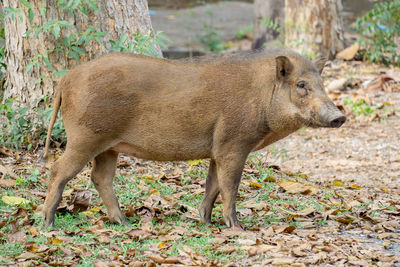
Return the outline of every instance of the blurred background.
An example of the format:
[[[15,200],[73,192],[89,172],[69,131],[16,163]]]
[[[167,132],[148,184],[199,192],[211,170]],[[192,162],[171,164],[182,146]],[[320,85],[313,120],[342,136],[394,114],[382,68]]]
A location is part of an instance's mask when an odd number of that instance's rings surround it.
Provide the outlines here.
[[[235,50],[247,50],[268,45],[285,45],[285,39],[285,1],[246,0],[238,1],[215,0],[211,1],[187,0],[149,0],[150,15],[154,29],[163,31],[171,40],[167,49],[163,50],[164,56],[172,58],[184,57],[212,52],[216,53]],[[343,29],[343,36],[344,46],[349,46],[360,37],[356,32],[356,20],[369,12],[377,1],[365,0],[345,0],[336,2],[336,6],[326,7],[335,19],[328,21],[329,17],[319,17],[320,24],[337,24],[341,27],[337,19],[342,19],[343,27],[339,32]],[[306,14],[312,10],[325,7],[317,6],[324,1],[308,1],[309,3],[296,10],[297,25],[306,25],[315,18]],[[319,51],[314,47],[303,47],[300,52],[312,54]],[[296,44],[303,43],[304,40],[299,40],[299,35],[294,35],[295,40],[287,44],[296,48]],[[297,3],[302,1],[286,1],[286,4]],[[302,29],[306,32],[313,29]],[[311,40],[315,45],[317,40]],[[306,15],[297,15],[301,13]]]

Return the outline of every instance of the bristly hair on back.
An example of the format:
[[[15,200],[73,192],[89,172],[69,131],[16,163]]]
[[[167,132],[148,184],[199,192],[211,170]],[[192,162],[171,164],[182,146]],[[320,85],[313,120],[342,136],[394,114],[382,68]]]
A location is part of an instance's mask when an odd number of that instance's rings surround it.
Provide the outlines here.
[[[209,63],[225,61],[232,63],[240,63],[240,62],[259,58],[264,57],[283,55],[297,58],[303,56],[292,50],[278,47],[274,47],[272,48],[261,48],[253,50],[247,51],[238,51],[228,52],[221,54],[217,54],[200,56],[188,58],[172,60],[173,61],[188,63]]]

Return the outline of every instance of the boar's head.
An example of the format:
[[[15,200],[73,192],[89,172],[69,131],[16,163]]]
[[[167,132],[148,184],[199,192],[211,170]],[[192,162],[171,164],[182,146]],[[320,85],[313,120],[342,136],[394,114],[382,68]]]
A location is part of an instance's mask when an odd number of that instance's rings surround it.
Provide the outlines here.
[[[290,117],[292,122],[300,127],[304,126],[313,127],[324,127],[339,128],[347,119],[327,95],[324,89],[323,82],[321,74],[327,59],[318,59],[313,62],[304,57],[297,55],[287,56],[283,55],[275,57],[276,65],[276,75],[278,92],[279,96],[277,100],[274,96],[275,101],[282,103],[274,103],[279,105],[285,116]]]

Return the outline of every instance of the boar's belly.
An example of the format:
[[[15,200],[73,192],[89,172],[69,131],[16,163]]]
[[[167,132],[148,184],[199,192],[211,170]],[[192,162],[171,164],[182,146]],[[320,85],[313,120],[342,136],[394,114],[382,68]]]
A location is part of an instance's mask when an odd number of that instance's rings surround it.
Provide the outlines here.
[[[140,147],[129,143],[121,142],[114,146],[109,149],[121,153],[131,155],[136,157],[149,160],[166,161],[188,160],[195,159],[199,159],[210,158],[211,154],[210,149],[208,149],[204,146],[192,146],[186,147],[172,146],[152,146],[145,148]]]

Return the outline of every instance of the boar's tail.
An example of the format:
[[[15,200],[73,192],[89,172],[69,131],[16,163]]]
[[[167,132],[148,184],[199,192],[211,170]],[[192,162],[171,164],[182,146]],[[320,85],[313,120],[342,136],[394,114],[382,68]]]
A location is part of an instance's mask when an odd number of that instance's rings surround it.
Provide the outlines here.
[[[48,151],[50,144],[50,139],[52,130],[57,117],[57,114],[61,104],[61,88],[57,88],[59,89],[56,89],[56,93],[53,102],[53,109],[48,129],[47,134],[45,145],[43,158],[46,159],[47,159],[48,155]]]

